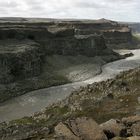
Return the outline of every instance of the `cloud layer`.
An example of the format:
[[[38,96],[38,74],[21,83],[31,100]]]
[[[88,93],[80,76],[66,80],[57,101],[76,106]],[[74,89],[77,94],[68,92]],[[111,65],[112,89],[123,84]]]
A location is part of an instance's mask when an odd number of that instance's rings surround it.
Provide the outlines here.
[[[31,17],[60,18],[70,18],[95,19],[104,18],[122,21],[139,21],[140,23],[140,0],[4,0],[0,0],[0,16],[3,17]]]

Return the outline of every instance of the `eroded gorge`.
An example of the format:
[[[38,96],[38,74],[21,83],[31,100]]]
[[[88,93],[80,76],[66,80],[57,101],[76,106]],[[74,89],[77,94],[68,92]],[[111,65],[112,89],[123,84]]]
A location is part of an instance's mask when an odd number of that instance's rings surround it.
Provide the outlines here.
[[[130,23],[122,23],[104,19],[94,20],[71,20],[14,18],[1,18],[0,21],[0,139],[5,140],[92,140],[131,140],[140,136],[140,116],[139,118],[140,110],[139,92],[140,70],[139,71],[140,64],[140,41],[138,25]]]

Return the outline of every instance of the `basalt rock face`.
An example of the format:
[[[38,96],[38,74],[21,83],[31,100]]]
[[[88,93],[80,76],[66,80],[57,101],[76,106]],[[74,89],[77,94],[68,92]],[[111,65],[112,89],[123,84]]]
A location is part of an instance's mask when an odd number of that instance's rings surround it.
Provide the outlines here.
[[[18,19],[17,20],[9,21],[2,20],[0,23],[0,37],[1,39],[8,38],[13,38],[22,39],[26,38],[34,40],[39,42],[45,44],[46,47],[49,47],[48,42],[51,44],[52,48],[56,46],[55,42],[58,43],[58,44],[61,49],[60,45],[65,45],[65,47],[70,46],[75,47],[73,43],[77,39],[73,36],[83,35],[87,35],[85,36],[91,35],[97,35],[102,37],[103,36],[105,40],[106,44],[112,45],[113,44],[118,44],[130,43],[132,40],[131,30],[128,26],[128,25],[123,24],[119,24],[116,22],[104,19],[96,20],[61,20],[41,19],[26,19],[22,20]],[[65,44],[65,40],[69,42],[69,45]],[[98,44],[98,48],[100,51],[100,44]]]
[[[116,45],[128,43],[132,43],[132,37],[131,30],[128,26],[127,24],[120,24],[116,22],[104,19],[99,19],[101,20],[84,21],[67,21],[55,22],[58,23],[54,26],[61,28],[60,27],[73,28],[75,29],[75,35],[89,35],[94,34],[99,35],[103,35],[103,36],[105,40],[106,44],[111,45],[109,46],[116,44]]]
[[[114,44],[118,44],[131,43],[132,39],[131,30],[127,25],[123,24],[119,24],[116,22],[103,19],[99,20],[95,21],[97,22],[91,23],[86,24],[88,23],[86,23],[85,29],[83,25],[76,25],[77,30],[76,31],[77,34],[102,34],[105,39],[106,44],[110,45]]]
[[[25,25],[15,25],[1,26],[0,29],[0,38],[1,40],[10,39],[16,39],[20,41],[27,39],[33,40],[36,42],[37,42],[43,46],[46,54],[50,54],[69,55],[83,55],[92,56],[99,55],[101,51],[107,48],[105,44],[104,38],[100,35],[79,35],[75,36],[74,29],[70,28],[62,28],[56,27],[50,28],[49,25],[38,25],[38,24],[34,26],[35,25],[30,26],[29,24]]]
[[[0,46],[1,50],[0,57],[1,57],[0,64],[0,69],[1,73],[0,76],[0,83],[3,84],[7,84],[15,81],[16,80],[27,78],[39,75],[41,71],[42,57],[44,55],[81,55],[90,56],[103,55],[107,55],[107,53],[105,54],[107,48],[103,37],[98,35],[74,36],[74,30],[72,29],[68,29],[58,28],[48,29],[43,24],[43,28],[42,26],[38,26],[38,23],[34,28],[33,24],[31,27],[29,24],[25,25],[17,25],[13,24],[15,25],[4,25],[0,26]],[[110,52],[109,50],[109,53],[113,53],[112,51]]]
[[[71,37],[63,38],[56,38],[50,39],[46,41],[42,42],[43,44],[44,42],[45,49],[47,54],[51,54],[68,55],[81,55],[90,56],[103,55],[107,55],[102,53],[107,48],[105,44],[104,38],[100,36],[90,35],[82,36],[82,35],[80,36]]]
[[[5,84],[13,82],[17,80],[30,77],[39,75],[41,70],[41,57],[43,53],[42,53],[40,48],[38,44],[32,41],[28,40],[20,41],[20,42],[16,40],[4,40],[0,42],[0,82],[1,84]]]

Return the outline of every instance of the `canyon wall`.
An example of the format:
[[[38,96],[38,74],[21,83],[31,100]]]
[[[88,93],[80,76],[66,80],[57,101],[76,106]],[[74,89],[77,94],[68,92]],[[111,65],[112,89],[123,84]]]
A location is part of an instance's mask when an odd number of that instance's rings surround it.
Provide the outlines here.
[[[45,41],[49,39],[60,38],[61,38],[60,43],[63,37],[64,41],[68,38],[80,35],[92,35],[92,34],[96,35],[100,35],[104,37],[106,44],[116,44],[118,45],[122,43],[131,43],[132,41],[131,29],[129,28],[127,24],[120,24],[116,22],[104,19],[96,20],[65,20],[37,19],[19,19],[11,21],[0,20],[0,39],[9,38],[13,38],[22,39],[26,38],[31,39],[37,41]]]
[[[67,20],[45,19],[39,19],[9,18],[0,18],[0,51],[1,49],[0,56],[0,84],[8,84],[20,80],[40,75],[42,73],[41,69],[45,64],[44,60],[46,56],[55,55],[65,55],[65,56],[69,55],[73,56],[82,55],[89,57],[102,56],[110,56],[114,55],[115,59],[120,57],[110,49],[107,45],[110,44],[110,45],[115,44],[119,45],[122,43],[126,43],[131,42],[131,30],[125,25],[115,22],[103,19],[99,20]]]
[[[55,22],[58,23],[54,26],[61,28],[62,27],[70,28],[74,28],[75,30],[75,35],[91,35],[89,34],[103,35],[103,36],[105,40],[106,44],[110,45],[110,47],[115,44],[118,45],[126,43],[132,43],[132,37],[131,30],[128,26],[127,24],[120,24],[116,22],[104,19],[100,19],[100,20],[77,21],[67,21]]]
[[[41,70],[41,56],[43,55],[43,51],[42,53],[41,50],[38,44],[28,40],[20,41],[20,42],[16,40],[7,40],[7,42],[3,41],[0,42],[0,83],[5,84],[13,82],[17,80],[19,80],[39,75]]]

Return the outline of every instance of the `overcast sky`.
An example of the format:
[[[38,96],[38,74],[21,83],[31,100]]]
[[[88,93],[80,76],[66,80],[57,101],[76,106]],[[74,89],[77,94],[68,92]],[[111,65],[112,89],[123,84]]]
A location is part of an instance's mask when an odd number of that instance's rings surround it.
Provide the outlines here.
[[[73,18],[90,19],[94,19],[105,18],[114,20],[125,21],[139,21],[140,23],[140,0],[0,0],[0,17],[34,17],[55,18]]]

